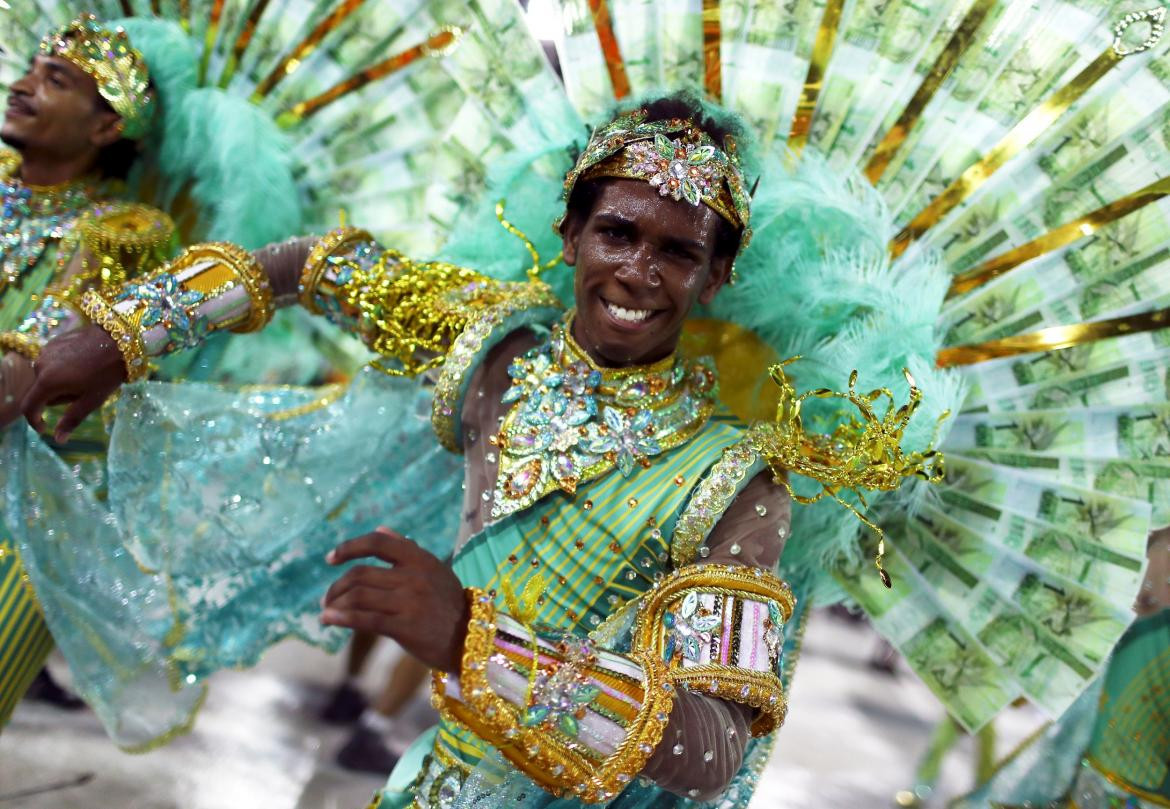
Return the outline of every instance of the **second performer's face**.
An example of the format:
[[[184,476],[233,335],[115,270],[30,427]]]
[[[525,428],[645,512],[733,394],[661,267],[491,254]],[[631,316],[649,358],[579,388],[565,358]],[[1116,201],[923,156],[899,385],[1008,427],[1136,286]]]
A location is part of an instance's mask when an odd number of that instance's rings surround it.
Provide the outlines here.
[[[709,303],[730,275],[732,258],[714,256],[718,215],[708,207],[660,196],[656,188],[641,180],[616,179],[604,182],[588,217],[570,217],[564,229],[564,255],[566,264],[575,267],[575,295],[577,311],[573,326],[573,338],[601,365],[613,367],[648,364],[669,356],[676,348],[686,318],[697,303]]]
[[[71,62],[58,57],[38,55],[32,61],[26,74],[12,84],[0,130],[0,138],[21,153],[33,152],[50,157],[71,161],[87,154],[96,154],[100,149],[121,137],[120,117],[105,104],[98,92],[94,79]]]

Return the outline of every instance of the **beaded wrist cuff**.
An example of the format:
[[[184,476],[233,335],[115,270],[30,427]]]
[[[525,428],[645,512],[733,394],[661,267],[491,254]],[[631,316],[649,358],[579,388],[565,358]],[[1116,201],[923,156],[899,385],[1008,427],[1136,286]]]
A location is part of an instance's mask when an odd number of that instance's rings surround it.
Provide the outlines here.
[[[27,334],[13,331],[0,333],[0,351],[7,351],[21,355],[30,360],[36,360],[39,356],[42,345],[41,341]]]
[[[446,718],[462,724],[493,745],[518,768],[554,795],[571,794],[586,802],[610,801],[643,769],[665,731],[674,694],[661,661],[648,653],[625,657],[593,649],[585,637],[537,633],[505,615],[497,616],[490,597],[470,588],[471,615],[460,676],[434,675],[434,704]]]
[[[795,602],[789,587],[769,572],[756,568],[715,565],[686,566],[655,585],[645,596],[635,626],[634,648],[644,650],[668,665],[670,682],[689,690],[747,705],[759,710],[752,726],[752,734],[761,737],[781,726],[787,710],[779,674],[784,624],[791,617]]]
[[[122,355],[127,369],[127,381],[136,382],[146,377],[150,370],[140,332],[124,320],[107,300],[94,290],[84,293],[80,303],[83,313],[93,322],[108,333]]]

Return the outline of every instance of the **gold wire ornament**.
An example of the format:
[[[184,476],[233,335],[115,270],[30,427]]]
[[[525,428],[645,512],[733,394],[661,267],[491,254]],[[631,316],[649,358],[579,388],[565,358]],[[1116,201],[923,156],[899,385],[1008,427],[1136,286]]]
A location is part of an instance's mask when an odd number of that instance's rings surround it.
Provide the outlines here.
[[[500,198],[495,207],[495,211],[497,219],[503,228],[521,241],[532,258],[533,263],[527,270],[528,280],[534,281],[538,280],[541,273],[552,268],[563,260],[563,251],[557,253],[554,258],[542,264],[539,253],[532,241],[528,238],[526,234],[505,218],[505,200]]]
[[[879,537],[875,564],[882,582],[889,589],[893,582],[883,566],[885,547],[883,530],[842,497],[842,493],[851,492],[865,509],[869,506],[861,490],[892,491],[899,487],[905,478],[915,476],[933,484],[941,482],[944,475],[943,455],[933,449],[934,440],[925,451],[906,453],[901,446],[904,431],[920,404],[923,395],[908,370],[902,369],[910,388],[908,401],[899,407],[889,388],[881,388],[865,393],[857,392],[858,371],[851,372],[846,393],[820,388],[797,395],[783,368],[798,359],[799,355],[771,367],[770,376],[781,390],[775,420],[762,432],[757,450],[777,473],[777,478],[797,503],[809,505],[829,496],[852,513]],[[858,412],[827,434],[807,433],[804,428],[801,410],[809,398],[847,400]],[[782,471],[793,472],[816,481],[822,488],[811,497],[797,494]],[[883,399],[888,401],[884,414],[878,415],[874,404]],[[948,410],[939,417],[939,424],[950,415]]]

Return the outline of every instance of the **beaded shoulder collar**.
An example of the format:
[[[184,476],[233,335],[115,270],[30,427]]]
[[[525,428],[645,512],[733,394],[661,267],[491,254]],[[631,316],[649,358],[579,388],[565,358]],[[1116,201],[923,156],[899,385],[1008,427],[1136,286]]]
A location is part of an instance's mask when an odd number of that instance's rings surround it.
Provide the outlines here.
[[[688,441],[698,433],[715,408],[716,376],[712,365],[704,358],[692,362],[678,353],[651,365],[616,369],[599,367],[570,336],[571,311],[563,324],[555,326],[548,341],[516,359],[509,368],[512,383],[502,401],[512,405],[494,441],[500,452],[500,468],[493,499],[492,518],[499,518],[527,507],[557,489],[573,496],[578,486],[617,469],[627,478],[639,467],[649,467],[653,458]]]

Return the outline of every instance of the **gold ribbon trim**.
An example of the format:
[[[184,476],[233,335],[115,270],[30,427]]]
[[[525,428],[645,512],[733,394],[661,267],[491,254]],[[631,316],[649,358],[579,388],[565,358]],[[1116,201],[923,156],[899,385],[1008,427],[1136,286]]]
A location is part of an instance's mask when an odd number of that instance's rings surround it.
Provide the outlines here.
[[[426,41],[390,57],[333,86],[324,92],[308,100],[296,104],[278,118],[280,124],[287,127],[308,118],[335,101],[370,84],[407,67],[420,59],[430,56],[441,56],[447,53],[456,45],[463,34],[463,29],[451,26],[445,26],[430,36]]]
[[[1021,120],[981,159],[969,167],[905,227],[890,243],[891,257],[897,258],[915,241],[939,222],[951,211],[971,196],[1000,168],[1012,158],[1030,146],[1098,81],[1125,57],[1126,53],[1119,52],[1112,44],[1071,80],[1056,91]]]
[[[1004,357],[1062,349],[1120,336],[1158,330],[1170,326],[1170,307],[1136,315],[1072,325],[1052,327],[1031,333],[975,344],[941,349],[936,357],[936,365],[941,368],[973,364]]]
[[[792,124],[787,144],[797,156],[801,152],[807,143],[812,120],[823,84],[824,73],[832,54],[845,0],[828,0],[814,42],[814,46],[802,92]]]
[[[337,28],[351,15],[361,7],[365,0],[344,0],[300,43],[291,50],[256,88],[251,98],[252,102],[257,102],[267,96],[286,77],[296,71],[306,58],[317,48],[327,35]]]
[[[613,90],[615,99],[621,100],[630,94],[630,84],[623,59],[613,26],[611,17],[606,0],[589,0],[589,6]]]
[[[1063,247],[1091,234],[1098,229],[1170,194],[1170,176],[1153,182],[1141,189],[1056,228],[1029,242],[997,256],[970,270],[955,276],[948,293],[948,298],[960,295],[980,287],[1020,265],[1040,256]]]
[[[977,0],[960,23],[902,113],[875,149],[864,170],[865,175],[871,183],[876,185],[891,161],[901,147],[941,85],[954,69],[960,58],[973,42],[975,33],[997,0]]]
[[[720,0],[703,0],[702,19],[704,71],[704,84],[707,95],[713,100],[719,103],[722,99],[721,52],[721,15]]]

